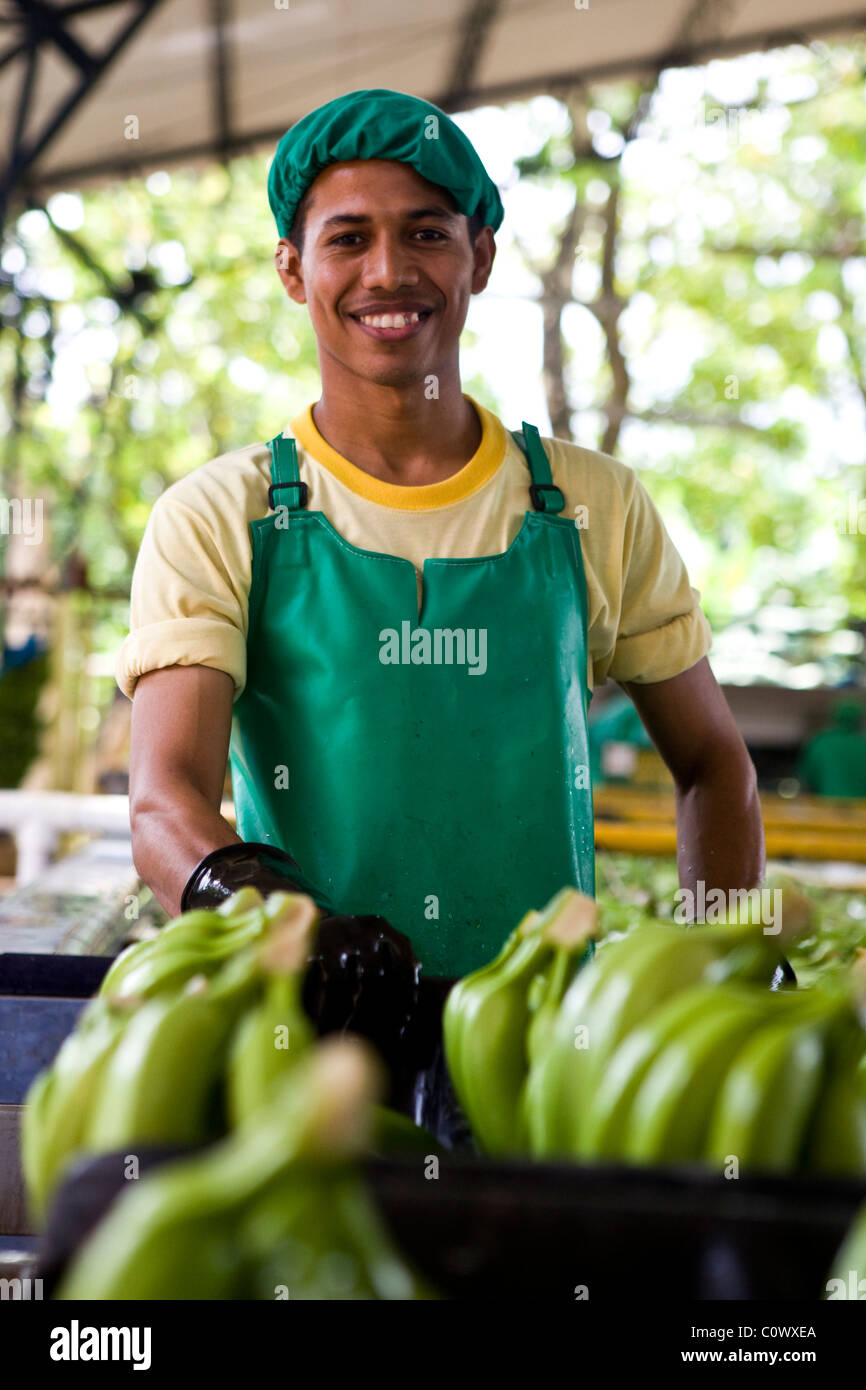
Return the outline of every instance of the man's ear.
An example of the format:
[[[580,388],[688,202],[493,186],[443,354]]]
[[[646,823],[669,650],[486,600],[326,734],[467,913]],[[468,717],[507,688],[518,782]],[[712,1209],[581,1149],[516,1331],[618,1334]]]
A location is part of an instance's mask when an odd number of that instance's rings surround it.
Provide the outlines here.
[[[278,241],[274,259],[279,278],[290,298],[297,303],[306,304],[306,298],[300,254],[295,246],[285,237],[281,237]]]
[[[485,289],[489,279],[496,253],[496,247],[492,228],[485,226],[480,230],[473,247],[473,271],[471,289],[472,294],[479,293]]]

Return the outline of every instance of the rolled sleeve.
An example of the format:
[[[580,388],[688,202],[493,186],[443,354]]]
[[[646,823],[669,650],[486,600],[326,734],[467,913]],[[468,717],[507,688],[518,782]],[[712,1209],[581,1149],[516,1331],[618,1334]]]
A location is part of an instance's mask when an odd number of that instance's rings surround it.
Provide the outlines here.
[[[712,630],[700,606],[700,593],[690,585],[686,566],[671,539],[659,512],[637,477],[626,516],[623,543],[622,601],[617,635],[607,674],[619,682],[649,683],[669,679],[694,666],[712,647]]]
[[[712,633],[709,623],[700,607],[674,618],[662,626],[647,632],[619,638],[614,657],[608,672],[612,679],[623,682],[648,683],[669,679],[692,667],[705,656],[712,646]],[[697,591],[691,590],[695,594],[696,604],[699,597]]]
[[[232,677],[236,697],[244,688],[246,672],[246,645],[242,634],[224,623],[206,619],[182,618],[152,623],[129,634],[119,650],[115,666],[115,675],[118,686],[131,699],[139,677],[153,670],[176,665],[199,665],[224,671]]]
[[[209,519],[183,503],[170,488],[156,503],[150,515],[134,569],[130,607],[130,630],[115,659],[115,678],[122,692],[132,699],[138,678],[151,671],[177,665],[199,665],[225,671],[233,679],[236,699],[246,682],[246,638],[248,591],[226,562],[224,538],[214,533]]]

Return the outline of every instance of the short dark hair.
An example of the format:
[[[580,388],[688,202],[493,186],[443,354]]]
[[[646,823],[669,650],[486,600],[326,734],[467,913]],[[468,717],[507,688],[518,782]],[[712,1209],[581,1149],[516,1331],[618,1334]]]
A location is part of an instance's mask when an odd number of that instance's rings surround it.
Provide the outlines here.
[[[304,192],[299,202],[288,235],[288,239],[302,257],[306,217],[309,206],[311,186]],[[475,212],[467,220],[467,228],[470,244],[474,244],[485,223],[480,213]],[[452,195],[446,189],[440,189],[449,205],[454,211],[458,211],[456,203]]]

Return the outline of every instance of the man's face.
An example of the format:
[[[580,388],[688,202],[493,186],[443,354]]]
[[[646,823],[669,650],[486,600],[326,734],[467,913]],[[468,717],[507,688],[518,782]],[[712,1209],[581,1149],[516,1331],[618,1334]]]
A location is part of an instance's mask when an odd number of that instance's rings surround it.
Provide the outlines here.
[[[317,177],[309,191],[302,260],[285,237],[277,245],[278,274],[292,300],[307,304],[317,340],[323,377],[330,365],[370,382],[390,386],[410,385],[455,364],[470,297],[486,287],[495,253],[492,230],[484,227],[472,247],[465,217],[452,209],[442,190],[423,179],[408,165],[386,160],[357,160],[330,165]]]

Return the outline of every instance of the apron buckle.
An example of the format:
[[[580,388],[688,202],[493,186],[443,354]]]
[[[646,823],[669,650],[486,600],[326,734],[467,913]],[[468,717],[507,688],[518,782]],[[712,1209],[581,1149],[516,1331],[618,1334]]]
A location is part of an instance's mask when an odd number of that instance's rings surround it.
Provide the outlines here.
[[[308,485],[303,481],[296,480],[275,483],[271,484],[268,489],[268,504],[270,510],[276,510],[273,495],[278,488],[293,487],[298,488],[299,492],[297,505],[299,509],[306,507],[308,494]]]
[[[543,491],[551,491],[557,493],[560,499],[560,506],[557,508],[552,508],[549,510],[560,510],[564,504],[564,500],[560,489],[557,485],[550,483],[531,483],[529,490],[531,499],[536,510],[543,512],[549,511],[544,500],[539,494]]]

